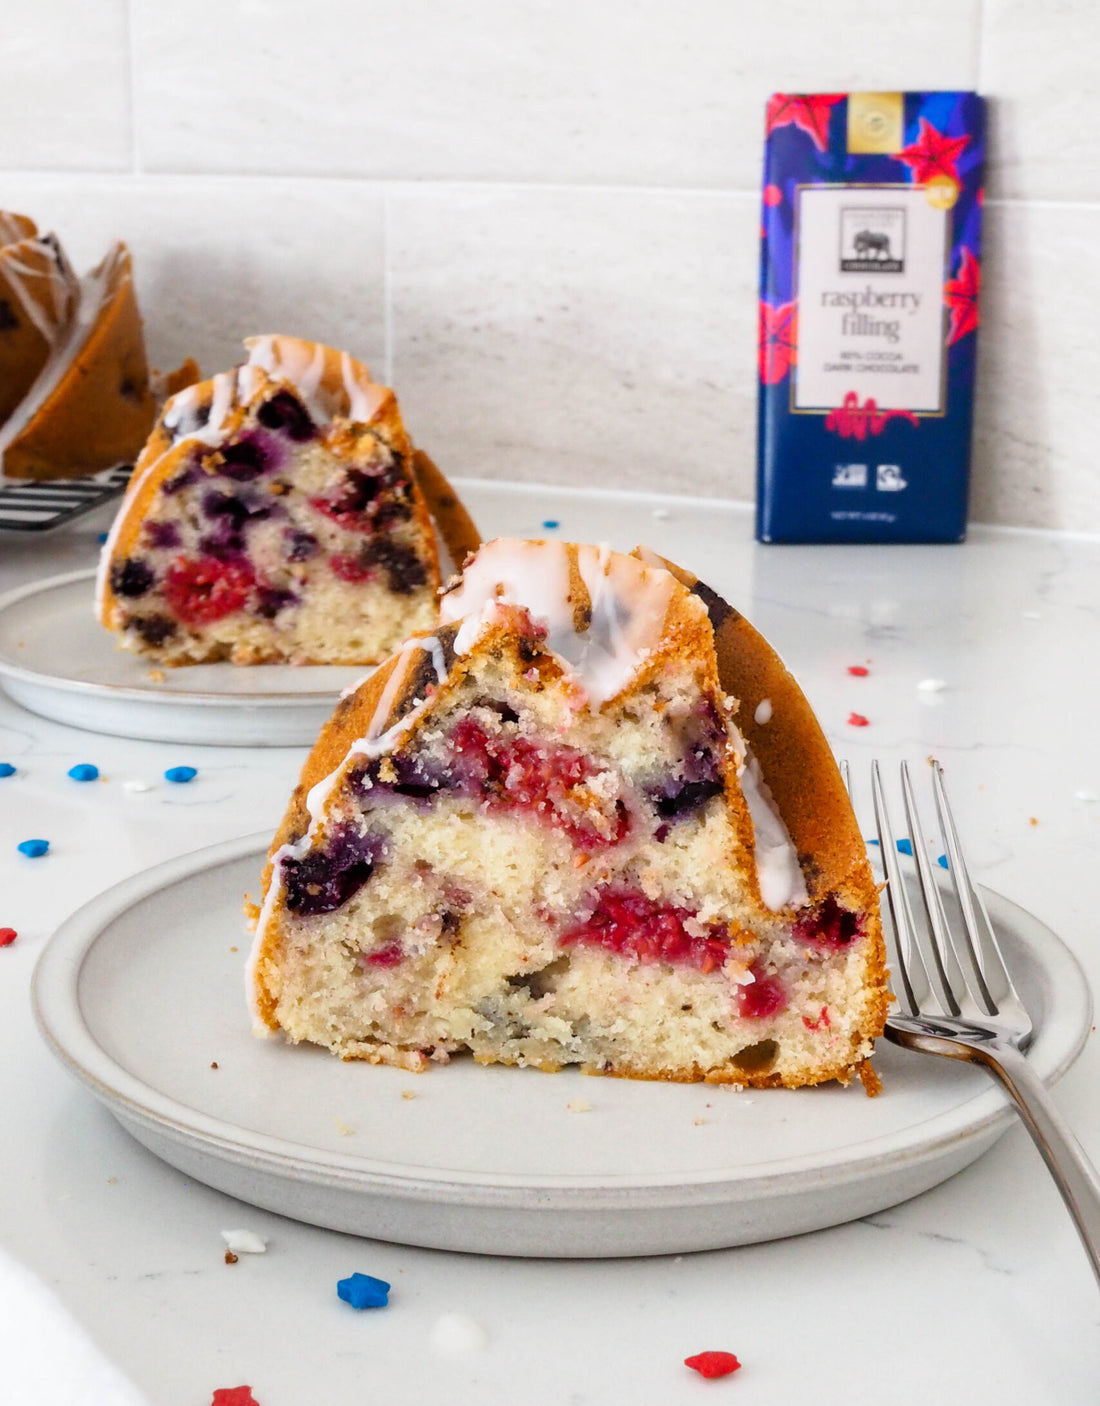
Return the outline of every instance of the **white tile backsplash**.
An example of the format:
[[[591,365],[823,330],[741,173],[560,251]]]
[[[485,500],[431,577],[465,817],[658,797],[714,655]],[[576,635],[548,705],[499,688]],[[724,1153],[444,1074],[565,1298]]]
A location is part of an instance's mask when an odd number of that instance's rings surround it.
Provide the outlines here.
[[[826,12],[815,0],[792,0],[780,8],[771,0],[684,0],[672,7],[664,0],[433,0],[378,0],[366,7],[335,0],[190,0],[187,25],[162,0],[135,0],[138,117],[143,168],[158,171],[242,171],[380,177],[753,188],[758,180],[765,96],[775,87],[839,90],[880,85],[885,72],[894,86],[971,87],[976,81],[979,0],[926,0],[906,19],[903,43],[893,24],[870,20],[866,0],[834,0]]]
[[[1087,531],[1100,531],[1100,473],[1097,468],[1097,387],[1100,382],[1100,348],[1095,329],[1095,312],[1100,303],[1100,207],[1014,204],[1003,206],[991,203],[987,208],[987,235],[984,268],[972,516],[983,521]]]
[[[18,5],[8,0],[0,33],[0,170],[131,170],[133,161],[127,0],[40,0]]]
[[[986,0],[983,13],[982,84],[994,100],[989,187],[992,196],[1037,199],[1100,201],[1100,161],[1088,105],[1095,93],[1100,62],[1100,8],[1086,0],[1062,0],[1058,3],[1038,3],[1034,0]]]
[[[350,348],[395,381],[415,435],[457,473],[751,498],[754,486],[757,193],[764,99],[769,92],[979,86],[992,98],[981,373],[972,516],[981,520],[1100,530],[1100,477],[1091,470],[1091,397],[1100,358],[1091,327],[1100,293],[1092,252],[1100,235],[1100,162],[1085,115],[1100,38],[1100,11],[1086,0],[933,0],[902,10],[854,0],[687,0],[674,7],[661,0],[371,0],[192,0],[185,14],[157,0],[39,0],[0,36],[0,202],[55,226],[80,267],[92,263],[116,234],[131,242],[152,357],[163,368],[193,353],[208,371],[235,360],[241,336],[259,328],[295,331]]]
[[[757,203],[755,197],[652,192],[402,188],[390,197],[390,256],[394,327],[393,377],[415,436],[450,469],[466,475],[623,488],[654,488],[744,499],[752,494]]]

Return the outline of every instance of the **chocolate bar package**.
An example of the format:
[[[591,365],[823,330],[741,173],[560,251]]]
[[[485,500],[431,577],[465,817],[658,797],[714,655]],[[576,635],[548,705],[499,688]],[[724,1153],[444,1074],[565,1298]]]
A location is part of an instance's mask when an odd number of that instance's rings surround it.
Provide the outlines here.
[[[764,542],[951,542],[965,536],[978,316],[985,103],[972,92],[773,95],[768,104],[764,172],[760,301],[757,537]]]

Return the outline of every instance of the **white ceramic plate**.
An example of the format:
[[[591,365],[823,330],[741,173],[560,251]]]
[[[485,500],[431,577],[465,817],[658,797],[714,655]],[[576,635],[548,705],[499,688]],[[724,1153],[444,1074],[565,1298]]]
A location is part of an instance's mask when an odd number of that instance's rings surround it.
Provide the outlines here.
[[[616,1256],[717,1248],[801,1233],[870,1214],[939,1184],[989,1148],[1015,1117],[991,1078],[978,1069],[903,1052],[884,1041],[875,1059],[886,1090],[872,1101],[859,1086],[743,1092],[708,1086],[649,1083],[476,1065],[461,1059],[418,1076],[251,1036],[241,977],[249,940],[242,930],[241,894],[256,891],[265,848],[255,835],[161,864],[107,891],[68,920],[47,944],[34,978],[37,1021],[55,1052],[140,1142],[180,1170],[241,1199],[303,1221],[376,1238],[446,1249],[534,1256]],[[1049,929],[1002,897],[989,893],[989,908],[1039,1031],[1030,1057],[1048,1082],[1063,1073],[1082,1048],[1092,1018],[1088,986],[1074,958]]]
[[[150,662],[120,649],[94,618],[94,572],[80,571],[38,582],[0,597],[0,685],[9,696],[29,710],[56,721],[94,731],[138,739],[201,744],[268,746],[311,745],[335,706],[342,689],[370,674],[370,667],[260,665],[246,668],[223,663],[162,670],[163,680],[155,675]]]

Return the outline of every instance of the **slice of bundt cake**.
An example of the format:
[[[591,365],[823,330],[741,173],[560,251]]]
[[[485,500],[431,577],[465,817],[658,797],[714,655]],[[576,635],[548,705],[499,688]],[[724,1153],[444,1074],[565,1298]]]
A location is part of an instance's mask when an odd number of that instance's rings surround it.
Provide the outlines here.
[[[657,558],[554,543],[498,540],[485,545],[443,598],[440,626],[411,640],[338,708],[317,742],[270,855],[248,977],[257,1028],[326,1046],[336,1054],[415,1069],[466,1049],[478,1060],[640,1077],[795,1086],[864,1072],[887,1002],[876,892],[861,838],[829,748],[798,687],[762,638],[711,591]],[[762,745],[755,755],[733,723],[742,678],[758,718]]]
[[[130,254],[123,243],[115,243],[98,266],[80,280],[74,280],[53,235],[18,244],[4,270],[9,278],[18,270],[20,307],[13,307],[11,297],[0,297],[0,318],[24,325],[29,320],[41,337],[42,345],[27,335],[23,341],[35,373],[0,427],[0,459],[5,475],[16,478],[45,479],[86,475],[133,459],[149,433],[155,414],[141,320],[133,288]]]
[[[373,383],[367,370],[345,353],[285,336],[249,339],[246,364],[178,393],[168,401],[136,466],[134,477],[103,551],[98,582],[98,618],[129,648],[170,666],[228,659],[235,663],[372,663],[386,656],[411,632],[435,622],[439,567],[429,505],[416,477],[419,463],[444,533],[458,536],[447,543],[462,553],[477,542],[476,532],[434,467],[415,456],[391,391]]]

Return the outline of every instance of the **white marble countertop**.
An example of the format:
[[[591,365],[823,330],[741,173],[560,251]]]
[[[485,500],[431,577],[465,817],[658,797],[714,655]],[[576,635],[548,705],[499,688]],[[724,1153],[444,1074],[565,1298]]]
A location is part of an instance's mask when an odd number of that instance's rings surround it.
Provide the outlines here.
[[[530,1406],[642,1406],[735,1398],[746,1406],[802,1401],[828,1406],[883,1394],[896,1404],[950,1398],[1006,1406],[1092,1406],[1100,1379],[1100,1296],[1067,1215],[1030,1142],[1017,1126],[970,1169],[916,1200],[856,1223],[790,1240],[684,1257],[583,1262],[488,1259],[358,1240],[258,1212],[186,1178],[139,1147],[54,1061],[35,1030],[28,995],[33,964],[57,923],[103,888],[167,856],[277,824],[305,752],[135,742],[66,728],[29,714],[0,695],[0,758],[19,767],[0,787],[0,923],[20,934],[0,955],[1,1246],[45,1281],[155,1406],[207,1406],[214,1388],[250,1383],[260,1406],[411,1406],[521,1401]],[[1096,990],[1100,948],[1091,883],[1100,855],[1100,750],[1100,540],[977,528],[962,547],[758,547],[746,508],[720,503],[470,483],[465,495],[484,533],[534,535],[552,518],[560,536],[628,548],[642,540],[710,580],[767,635],[799,677],[835,747],[860,771],[868,758],[941,757],[977,877],[1043,919],[1075,951]],[[94,563],[101,519],[42,540],[0,539],[0,590]],[[1093,1038],[1056,1097],[1093,1159],[1100,1160],[1099,1054]],[[356,1268],[394,1283],[394,1301],[383,1314],[353,1314],[335,1299],[334,1282]],[[430,1332],[440,1314],[458,1308],[487,1330],[488,1346],[459,1358],[432,1352]],[[710,1383],[683,1368],[684,1356],[711,1347],[737,1352],[744,1370]],[[225,1266],[220,1229],[242,1224],[271,1237],[268,1253]],[[156,781],[176,763],[199,768],[193,783],[128,793],[125,779]],[[92,786],[69,781],[68,767],[94,761],[106,779]],[[25,860],[15,846],[32,835],[52,842],[45,860]],[[927,676],[944,680],[942,692],[917,690]],[[870,719],[865,729],[847,726],[852,710]],[[866,679],[847,674],[853,663],[869,665]]]

